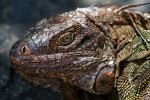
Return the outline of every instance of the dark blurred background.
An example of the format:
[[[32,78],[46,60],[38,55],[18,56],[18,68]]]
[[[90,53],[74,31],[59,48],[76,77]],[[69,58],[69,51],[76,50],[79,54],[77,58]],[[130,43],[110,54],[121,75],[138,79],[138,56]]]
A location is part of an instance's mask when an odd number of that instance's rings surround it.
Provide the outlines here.
[[[78,7],[84,7],[89,6],[89,5],[98,3],[99,4],[103,4],[109,2],[116,4],[124,5],[127,4],[135,4],[144,2],[148,2],[150,0],[0,0],[0,100],[59,100],[59,94],[50,90],[51,89],[45,89],[40,87],[36,87],[27,82],[27,81],[23,80],[11,66],[8,57],[9,51],[14,42],[18,40],[21,36],[25,34],[25,31],[30,28],[29,27],[33,25],[38,21],[44,18],[47,18],[53,15],[55,15],[59,13],[62,13],[67,11],[74,10]],[[140,8],[141,11],[145,11],[148,9],[145,7]]]

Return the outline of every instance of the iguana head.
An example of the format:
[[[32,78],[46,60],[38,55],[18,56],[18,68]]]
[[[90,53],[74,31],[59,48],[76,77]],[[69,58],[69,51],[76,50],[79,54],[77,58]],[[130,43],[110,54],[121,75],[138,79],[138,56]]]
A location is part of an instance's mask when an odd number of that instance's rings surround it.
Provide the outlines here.
[[[113,46],[109,37],[98,27],[96,25],[93,21],[88,18],[88,16],[79,10],[78,10],[62,14],[51,18],[47,20],[45,19],[38,23],[30,29],[28,30],[28,34],[23,37],[16,42],[12,47],[10,54],[10,58],[11,62],[15,69],[17,69],[23,77],[36,84],[43,85],[45,81],[47,83],[44,85],[50,85],[49,80],[54,79],[59,79],[72,85],[75,85],[85,90],[90,92],[99,94],[108,92],[112,89],[114,81],[114,73],[115,68],[114,61],[115,59]],[[93,9],[89,7],[87,10]]]

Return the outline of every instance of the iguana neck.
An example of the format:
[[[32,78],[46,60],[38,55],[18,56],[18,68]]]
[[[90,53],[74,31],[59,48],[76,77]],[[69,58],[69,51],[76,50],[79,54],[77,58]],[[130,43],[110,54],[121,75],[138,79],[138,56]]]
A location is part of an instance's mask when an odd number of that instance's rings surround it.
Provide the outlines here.
[[[117,54],[116,62],[119,67],[116,67],[122,69],[122,73],[118,73],[120,74],[117,80],[117,90],[119,94],[119,98],[122,100],[149,100],[149,90],[148,90],[150,86],[149,83],[150,77],[149,73],[150,59],[150,45],[144,43],[144,42],[141,38],[137,33],[133,32],[132,34],[134,34],[133,38],[131,40],[133,41],[130,41],[123,45],[121,49],[119,48],[120,50]],[[150,37],[150,30],[139,27],[139,29],[145,39],[150,43],[149,41]]]
[[[149,55],[150,53],[150,49],[149,51],[150,45],[146,45],[142,39],[139,35],[134,29],[132,26],[128,25],[112,25],[114,26],[110,27],[111,38],[115,49],[116,59],[116,68],[120,68],[121,67],[120,64],[122,61],[132,61],[137,59],[141,59],[147,55]],[[143,27],[138,26],[139,30],[142,34],[145,39],[148,40],[149,40],[150,36],[150,31],[147,29],[150,29],[149,24],[149,22],[148,24],[147,22],[145,30]],[[120,74],[119,69],[117,69],[116,76],[118,77]]]

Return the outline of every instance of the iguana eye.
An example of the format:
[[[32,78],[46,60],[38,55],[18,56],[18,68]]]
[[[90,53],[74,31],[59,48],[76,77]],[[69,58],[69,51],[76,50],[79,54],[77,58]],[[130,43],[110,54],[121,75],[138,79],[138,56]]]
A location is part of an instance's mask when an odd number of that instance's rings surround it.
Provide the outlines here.
[[[64,45],[68,45],[72,43],[74,41],[75,37],[74,38],[74,33],[70,32],[69,32],[67,33],[66,33],[60,36],[59,39],[60,44]]]

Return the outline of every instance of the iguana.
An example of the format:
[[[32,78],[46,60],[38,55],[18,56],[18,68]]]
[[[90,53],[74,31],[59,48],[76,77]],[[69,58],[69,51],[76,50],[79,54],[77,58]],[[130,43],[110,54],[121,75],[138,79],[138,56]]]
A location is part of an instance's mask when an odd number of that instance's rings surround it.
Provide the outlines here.
[[[85,8],[78,8],[74,11],[67,12],[48,19],[44,19],[28,30],[26,35],[17,41],[12,47],[10,53],[10,58],[12,65],[21,75],[23,77],[32,83],[39,85],[43,87],[50,88],[60,93],[63,100],[118,100],[150,100],[150,32],[150,18],[148,13],[144,14],[131,8],[148,4],[150,4],[150,3],[145,3],[136,5],[132,5],[122,6],[112,4],[98,5],[93,5],[89,7]]]

